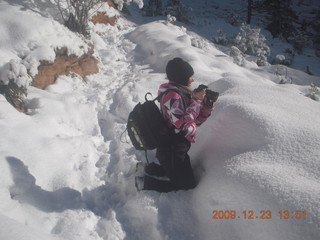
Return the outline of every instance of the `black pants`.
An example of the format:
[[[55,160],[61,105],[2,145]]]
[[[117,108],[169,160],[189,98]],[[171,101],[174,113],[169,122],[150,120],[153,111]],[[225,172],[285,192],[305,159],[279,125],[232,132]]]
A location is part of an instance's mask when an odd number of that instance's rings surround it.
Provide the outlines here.
[[[161,165],[156,165],[159,171],[164,173],[164,175],[168,177],[171,181],[162,180],[154,178],[149,176],[145,176],[144,183],[144,190],[154,190],[160,192],[167,192],[179,190],[185,190],[194,188],[196,185],[192,168],[190,163],[190,159],[187,153],[189,151],[191,144],[186,138],[178,134],[174,134],[171,139],[170,144],[164,147],[158,148],[156,155]],[[153,169],[155,166],[153,163]]]

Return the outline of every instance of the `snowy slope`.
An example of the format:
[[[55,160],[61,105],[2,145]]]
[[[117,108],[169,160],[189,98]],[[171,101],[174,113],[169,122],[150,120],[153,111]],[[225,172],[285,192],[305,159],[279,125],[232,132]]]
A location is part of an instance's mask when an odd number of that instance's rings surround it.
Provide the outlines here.
[[[6,84],[14,77],[19,85],[29,85],[33,79],[28,75],[35,76],[38,72],[38,67],[42,59],[53,63],[55,58],[55,54],[54,50],[58,48],[67,47],[69,54],[81,55],[88,51],[88,47],[84,40],[72,33],[65,27],[50,18],[41,17],[30,10],[22,8],[21,6],[0,1],[0,23],[1,21],[0,32],[1,36],[0,43],[0,52],[1,56],[0,61],[1,80]]]
[[[319,77],[311,76],[297,70],[287,69],[298,85],[278,85],[274,67],[260,68],[251,63],[245,69],[233,63],[233,59],[220,51],[208,41],[185,28],[159,21],[137,26],[121,17],[118,28],[101,25],[92,26],[92,39],[101,62],[101,73],[87,77],[86,82],[76,77],[60,77],[56,83],[43,91],[29,86],[28,103],[29,115],[17,112],[0,94],[0,167],[1,171],[0,192],[0,239],[66,239],[70,240],[107,239],[230,239],[261,239],[316,240],[320,234],[319,224],[320,208],[320,183],[319,164],[320,154],[319,103],[304,96],[308,91],[310,82],[319,81]],[[221,94],[213,115],[199,130],[197,143],[193,145],[190,153],[199,183],[195,190],[164,194],[149,191],[137,192],[134,186],[135,162],[145,159],[143,153],[135,151],[131,144],[126,143],[123,133],[127,116],[134,105],[143,100],[145,92],[150,91],[155,95],[160,84],[166,81],[164,72],[165,62],[176,56],[184,57],[194,68],[196,81],[194,87],[203,82]],[[306,211],[308,219],[280,219],[280,210]],[[214,210],[235,210],[240,218],[234,219],[212,219]],[[272,211],[272,219],[244,219],[242,212],[254,210],[257,216],[263,211]],[[42,17],[35,13],[27,12],[47,32],[51,31]],[[43,38],[31,38],[36,46],[46,45],[44,41],[48,35],[44,33]],[[9,28],[7,21],[0,20],[0,29]],[[21,11],[17,7],[6,5],[6,11]],[[195,48],[190,44],[195,41],[200,43],[201,48]],[[19,53],[19,49],[13,48],[11,52]],[[9,62],[12,57],[6,57],[4,62]],[[152,151],[149,157],[155,161]]]

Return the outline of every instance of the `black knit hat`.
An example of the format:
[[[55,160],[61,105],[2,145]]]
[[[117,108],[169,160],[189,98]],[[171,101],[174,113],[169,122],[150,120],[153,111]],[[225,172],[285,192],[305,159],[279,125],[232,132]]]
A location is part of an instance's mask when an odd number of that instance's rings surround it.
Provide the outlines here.
[[[167,77],[169,80],[170,81],[175,82],[182,85],[187,86],[188,84],[188,80],[194,73],[192,66],[187,62],[180,58],[175,58],[171,60],[167,63],[166,70]]]

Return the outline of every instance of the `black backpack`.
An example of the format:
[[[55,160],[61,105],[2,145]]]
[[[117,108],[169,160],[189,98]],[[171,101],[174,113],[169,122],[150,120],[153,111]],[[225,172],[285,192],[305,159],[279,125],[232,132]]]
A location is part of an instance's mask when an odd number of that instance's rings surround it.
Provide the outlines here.
[[[147,99],[148,94],[152,96],[149,91],[145,96],[145,103],[138,103],[130,113],[128,118],[127,125],[127,131],[131,141],[134,146],[137,150],[151,150],[168,144],[171,135],[173,131],[168,125],[158,107],[155,102],[156,100],[160,98],[166,93],[171,90],[175,91],[181,95],[180,91],[177,89],[168,89],[152,100]]]

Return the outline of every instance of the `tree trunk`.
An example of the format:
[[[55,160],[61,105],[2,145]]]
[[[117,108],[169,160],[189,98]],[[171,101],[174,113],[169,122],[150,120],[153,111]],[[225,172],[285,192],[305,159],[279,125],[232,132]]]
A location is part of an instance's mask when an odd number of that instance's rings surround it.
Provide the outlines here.
[[[252,8],[253,0],[248,0],[247,13],[247,24],[250,24],[251,22],[252,12]]]

